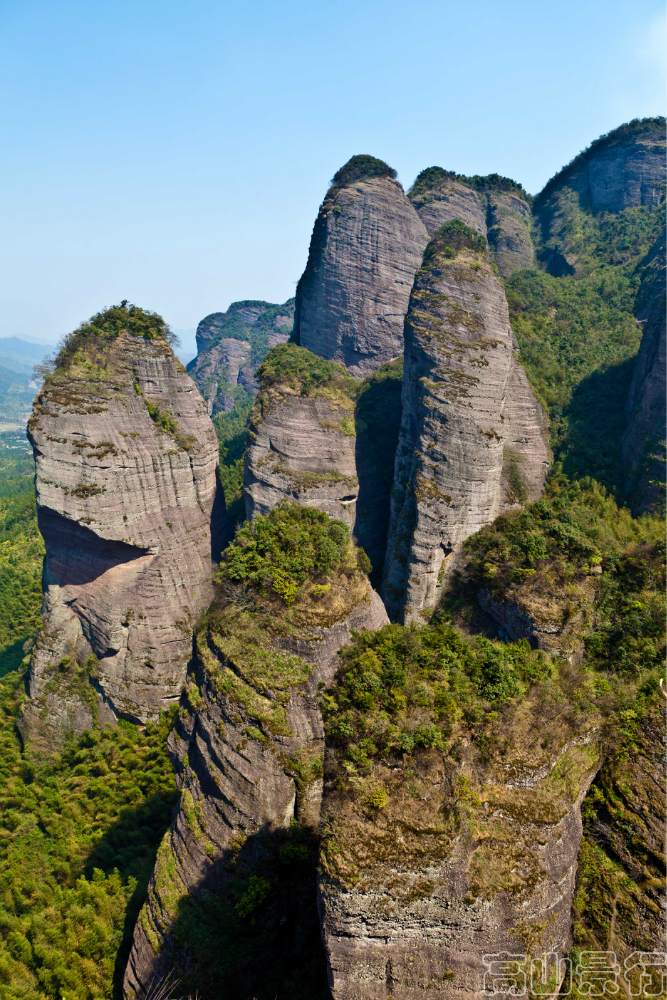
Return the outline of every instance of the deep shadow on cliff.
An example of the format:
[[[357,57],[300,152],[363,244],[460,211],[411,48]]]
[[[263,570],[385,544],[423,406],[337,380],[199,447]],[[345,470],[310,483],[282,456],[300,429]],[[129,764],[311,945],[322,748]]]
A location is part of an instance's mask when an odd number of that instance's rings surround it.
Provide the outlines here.
[[[355,413],[356,432],[355,457],[359,488],[354,529],[355,536],[370,559],[372,566],[370,577],[373,588],[379,589],[382,577],[389,524],[390,496],[393,483],[394,464],[401,418],[401,401],[403,362],[402,357],[385,365],[364,381],[362,390],[357,401]]]
[[[92,879],[95,868],[109,874],[115,870],[130,872],[137,882],[125,914],[120,945],[116,957],[112,983],[114,1000],[123,1000],[123,978],[130,951],[136,921],[147,894],[148,883],[154,867],[158,847],[169,825],[176,792],[170,802],[156,794],[149,797],[141,806],[124,810],[118,822],[107,828],[103,836],[90,855],[84,867],[85,878]]]
[[[596,479],[620,501],[623,494],[623,470],[621,460],[622,439],[627,425],[624,407],[636,362],[636,356],[602,370],[593,372],[576,387],[562,414],[568,433],[558,443],[555,450],[556,459],[562,461],[563,472],[572,480],[587,476]]]
[[[247,838],[240,850],[238,845],[208,871],[195,894],[182,899],[165,948],[184,997],[196,994],[203,1000],[331,1000],[327,982],[326,961],[317,912],[317,867],[320,839],[309,829],[294,828],[280,831],[265,830]]]

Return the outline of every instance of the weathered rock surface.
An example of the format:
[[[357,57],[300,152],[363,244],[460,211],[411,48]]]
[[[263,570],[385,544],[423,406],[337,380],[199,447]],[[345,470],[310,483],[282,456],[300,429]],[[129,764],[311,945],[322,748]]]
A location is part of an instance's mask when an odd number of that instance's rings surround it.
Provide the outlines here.
[[[352,630],[375,629],[388,622],[381,600],[362,575],[353,573],[339,578],[308,614],[282,622],[280,612],[256,605],[252,611],[232,600],[211,613],[208,624],[198,636],[195,663],[172,749],[182,794],[180,807],[160,849],[147,900],[136,926],[133,946],[124,981],[125,995],[145,997],[154,979],[163,976],[174,964],[180,971],[193,959],[178,955],[172,941],[182,899],[224,894],[237,857],[253,866],[253,852],[263,853],[257,839],[288,828],[292,821],[316,828],[321,805],[324,732],[316,699],[320,686],[330,684],[336,669],[338,649],[350,640]]]
[[[409,775],[401,767],[375,766],[365,785],[385,789],[384,807],[373,810],[364,794],[348,795],[326,784],[323,812],[325,834],[320,899],[323,933],[330,969],[330,984],[335,1000],[408,1000],[484,996],[484,956],[498,952],[566,955],[571,941],[571,912],[582,827],[580,806],[598,766],[598,753],[594,742],[596,719],[563,720],[555,703],[542,703],[534,696],[504,717],[498,731],[502,753],[491,749],[481,759],[464,730],[457,733],[445,754],[435,754],[420,766],[411,761]]]
[[[35,744],[53,749],[68,730],[90,727],[95,717],[106,723],[121,716],[138,721],[150,720],[179,699],[191,653],[193,621],[210,604],[212,560],[225,525],[224,500],[217,478],[218,451],[215,433],[200,395],[165,339],[150,340],[124,332],[113,342],[101,366],[80,351],[70,366],[53,373],[37,396],[28,429],[35,456],[38,523],[45,542],[43,628],[35,646],[29,673],[29,698],[22,720],[23,734]]]
[[[521,187],[508,179],[495,175],[484,177],[466,178],[433,166],[420,174],[408,195],[431,236],[446,222],[458,219],[488,239],[491,251],[491,258],[504,278],[508,277],[516,271],[534,267],[534,250],[530,234],[530,221],[531,211],[528,197]]]
[[[189,372],[207,403],[209,415],[231,411],[236,403],[235,390],[239,388],[253,395],[259,390],[255,375],[262,358],[270,348],[288,340],[292,332],[294,316],[294,299],[280,305],[261,301],[243,301],[232,303],[227,312],[211,314],[199,323],[197,330],[198,356],[188,367]]]
[[[666,377],[667,365],[665,301],[665,237],[664,232],[649,253],[642,266],[643,278],[635,308],[637,318],[643,328],[642,340],[626,404],[627,429],[623,440],[623,461],[625,469],[626,491],[632,503],[635,515],[656,508],[664,500],[665,472],[666,397],[667,393]]]
[[[505,295],[486,258],[484,239],[457,221],[446,225],[432,240],[415,280],[406,322],[402,421],[395,469],[384,595],[390,617],[408,620],[437,602],[447,562],[465,539],[510,506],[540,496],[550,461],[542,433],[540,410],[516,358]]]
[[[343,363],[354,378],[362,379],[403,352],[403,323],[415,271],[419,266],[428,237],[424,226],[387,165],[370,157],[354,157],[336,175],[320,209],[313,231],[307,265],[297,288],[295,320],[295,339],[298,344],[325,358]]]
[[[358,384],[348,377],[341,366],[329,364],[330,380],[317,383],[314,377],[321,377],[322,361],[305,349],[291,345],[280,349],[288,356],[299,357],[304,366],[300,377],[286,376],[281,382],[266,378],[253,410],[245,458],[246,519],[250,520],[285,501],[314,507],[346,523],[372,562],[372,581],[380,584],[386,547],[393,468],[399,426],[402,359],[388,364]]]
[[[549,181],[534,202],[535,230],[539,245],[539,258],[548,271],[556,276],[580,275],[586,267],[585,240],[582,244],[582,226],[575,221],[579,211],[595,214],[639,208],[657,208],[664,198],[665,186],[665,118],[653,118],[634,121],[623,125],[595,141]]]
[[[356,472],[354,402],[347,390],[345,372],[341,369],[324,388],[305,388],[300,379],[264,386],[253,408],[245,457],[244,486],[246,497],[246,519],[251,520],[259,514],[263,515],[286,500],[314,507],[346,523],[350,529],[354,528],[359,484]]]

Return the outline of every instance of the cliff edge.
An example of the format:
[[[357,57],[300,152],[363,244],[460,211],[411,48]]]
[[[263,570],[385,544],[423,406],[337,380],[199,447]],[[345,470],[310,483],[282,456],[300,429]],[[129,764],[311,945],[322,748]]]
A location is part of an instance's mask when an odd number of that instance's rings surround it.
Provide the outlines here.
[[[218,553],[225,523],[224,502],[217,478],[218,451],[215,433],[201,397],[166,339],[168,332],[161,318],[124,304],[97,315],[68,338],[35,401],[28,431],[35,455],[38,522],[45,544],[43,627],[34,648],[28,681],[29,697],[21,724],[28,741],[53,749],[70,729],[77,731],[122,717],[141,723],[178,701],[190,655],[194,620],[210,604],[212,560]]]

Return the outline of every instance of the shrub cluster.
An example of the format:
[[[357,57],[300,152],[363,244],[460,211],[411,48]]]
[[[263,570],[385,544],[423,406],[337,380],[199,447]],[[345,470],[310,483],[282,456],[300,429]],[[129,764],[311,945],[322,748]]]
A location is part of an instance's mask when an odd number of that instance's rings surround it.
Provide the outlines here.
[[[485,192],[500,191],[506,191],[513,192],[528,201],[532,200],[520,183],[496,173],[484,176],[480,175],[469,176],[446,170],[436,165],[425,169],[417,176],[408,194],[412,200],[416,200],[448,181],[458,181],[476,190]]]
[[[87,354],[98,355],[102,352],[124,331],[146,339],[162,339],[173,345],[177,340],[162,317],[156,313],[144,310],[124,300],[119,304],[96,314],[63,339],[55,356],[35,368],[41,376],[47,376],[56,370],[69,368],[79,350],[86,350]]]
[[[324,359],[293,343],[287,343],[275,347],[270,350],[258,370],[257,376],[263,390],[275,386],[287,386],[300,391],[301,395],[309,396],[319,389],[341,389],[349,391],[354,390],[355,382],[346,373],[342,365]]]
[[[393,179],[397,178],[397,172],[383,161],[368,154],[360,154],[354,156],[342,167],[336,173],[331,182],[334,187],[343,187],[365,178],[387,176]]]
[[[327,514],[315,509],[294,504],[283,504],[267,514],[245,524],[238,530],[234,540],[223,554],[216,581],[221,584],[225,579],[256,588],[265,594],[272,593],[279,595],[286,605],[292,605],[306,581],[323,580],[345,562],[349,551],[349,529],[342,522],[329,519]]]
[[[424,264],[428,263],[432,258],[439,254],[443,254],[447,257],[455,258],[462,249],[467,248],[478,254],[485,255],[487,250],[487,241],[485,237],[469,227],[459,220],[455,219],[444,224],[433,234],[424,254]]]
[[[593,566],[602,568],[595,591],[596,628],[586,640],[588,660],[599,669],[634,674],[650,669],[663,661],[665,635],[663,590],[665,569],[664,529],[660,517],[647,515],[634,520],[627,509],[620,507],[595,480],[587,480],[571,483],[556,472],[549,480],[543,498],[520,511],[508,513],[482,529],[464,544],[469,558],[466,573],[476,588],[489,587],[502,597],[511,584],[520,585],[541,570],[552,570],[552,586],[561,586],[568,581],[583,581]]]
[[[321,706],[329,740],[338,748],[348,771],[368,772],[374,759],[389,761],[419,750],[445,750],[445,741],[460,717],[470,726],[481,721],[484,715],[525,692],[529,684],[550,675],[550,662],[544,654],[532,651],[526,641],[508,645],[479,637],[474,646],[467,642],[443,619],[428,625],[389,625],[378,631],[356,634],[354,644],[340,651],[341,664],[331,687],[321,695]]]

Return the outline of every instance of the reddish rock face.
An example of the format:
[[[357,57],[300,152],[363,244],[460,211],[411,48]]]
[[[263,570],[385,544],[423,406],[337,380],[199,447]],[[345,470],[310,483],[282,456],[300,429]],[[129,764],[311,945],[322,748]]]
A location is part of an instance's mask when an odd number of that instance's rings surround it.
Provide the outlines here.
[[[366,175],[347,170],[356,158],[340,171],[325,198],[314,226],[307,266],[298,286],[295,319],[295,338],[297,343],[318,355],[344,364],[353,377],[362,379],[403,352],[403,324],[415,271],[419,266],[429,235],[390,169],[376,160],[386,172],[382,175]]]
[[[311,609],[302,619],[274,610],[272,623],[257,608],[250,612],[237,604],[211,608],[206,627],[197,636],[194,666],[170,745],[182,794],[180,806],[160,847],[147,899],[138,920],[124,981],[126,997],[146,997],[171,969],[173,959],[179,959],[174,946],[183,899],[197,900],[203,896],[225,898],[240,845],[246,844],[244,858],[262,850],[260,837],[289,827],[292,822],[314,828],[318,826],[323,786],[321,775],[324,750],[324,733],[317,693],[331,682],[338,665],[338,650],[351,641],[353,631],[374,630],[388,623],[383,603],[360,574],[334,581],[328,595],[329,605]],[[257,621],[260,626],[265,659],[259,660]],[[220,983],[221,995],[226,995],[225,983]]]
[[[28,433],[34,449],[39,526],[45,541],[43,628],[33,653],[29,681],[30,698],[22,722],[25,735],[36,743],[56,744],[67,730],[89,727],[95,717],[112,722],[120,715],[143,722],[178,700],[191,653],[193,621],[210,603],[212,562],[225,524],[224,501],[217,477],[218,444],[202,398],[165,339],[147,340],[124,331],[111,343],[104,358],[89,358],[80,350],[69,367],[50,375],[35,402]]]
[[[540,497],[549,464],[548,450],[542,434],[542,414],[516,356],[516,342],[512,334],[504,290],[487,261],[484,239],[455,221],[436,233],[417,274],[406,321],[402,420],[396,460],[384,590],[388,613],[396,620],[411,620],[426,608],[433,608],[442,590],[444,580],[463,541],[514,504]]]

